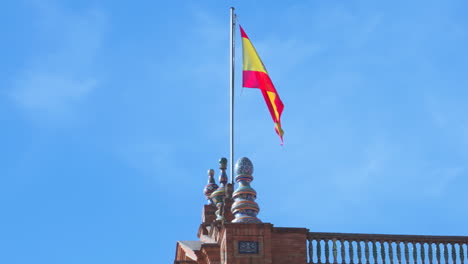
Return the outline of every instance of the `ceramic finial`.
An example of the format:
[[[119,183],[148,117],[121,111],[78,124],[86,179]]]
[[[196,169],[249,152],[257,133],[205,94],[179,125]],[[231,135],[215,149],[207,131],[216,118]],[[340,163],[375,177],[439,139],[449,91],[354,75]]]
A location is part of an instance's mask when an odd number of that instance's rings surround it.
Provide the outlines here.
[[[235,171],[236,175],[235,180],[239,184],[237,189],[233,194],[234,203],[232,204],[231,210],[235,218],[232,222],[235,223],[261,223],[261,220],[256,217],[259,211],[259,205],[255,202],[256,196],[256,192],[250,185],[251,181],[253,181],[253,164],[248,158],[244,157],[238,160],[235,165]]]
[[[228,180],[226,172],[227,166],[227,159],[223,157],[219,161],[220,174],[219,179],[220,184],[224,186],[227,182]]]
[[[204,189],[204,196],[205,194],[207,201],[208,199],[208,204],[213,204],[213,203],[210,196],[218,187],[218,186],[215,182],[214,175],[215,173],[213,169],[209,169],[208,172],[208,182]]]
[[[217,207],[218,208],[216,212],[215,212],[217,217],[216,220],[225,220],[223,211],[224,209],[224,200],[226,196],[226,184],[228,180],[227,177],[226,173],[227,163],[227,159],[223,157],[219,161],[220,174],[219,179],[220,186],[211,194],[211,198],[214,203]]]

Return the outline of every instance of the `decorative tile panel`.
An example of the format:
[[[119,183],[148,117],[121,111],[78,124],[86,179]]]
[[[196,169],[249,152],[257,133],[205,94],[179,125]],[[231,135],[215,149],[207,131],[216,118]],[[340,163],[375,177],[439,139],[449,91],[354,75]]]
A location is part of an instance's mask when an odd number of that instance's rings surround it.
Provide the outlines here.
[[[258,254],[259,252],[259,245],[258,241],[238,241],[238,253],[243,254]]]

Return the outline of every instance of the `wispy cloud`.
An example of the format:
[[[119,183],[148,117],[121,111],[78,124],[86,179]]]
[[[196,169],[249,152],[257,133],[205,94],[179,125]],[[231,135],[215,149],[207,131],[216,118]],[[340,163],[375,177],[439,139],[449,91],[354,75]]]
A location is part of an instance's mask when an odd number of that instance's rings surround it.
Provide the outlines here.
[[[158,142],[153,139],[140,140],[140,142],[136,143],[136,139],[131,143],[121,146],[116,150],[120,158],[129,164],[129,166],[147,175],[168,175],[170,171],[178,167],[177,165],[176,150],[172,144],[162,142]],[[156,180],[164,182],[165,177],[158,177]]]
[[[423,185],[424,186],[423,193],[428,196],[437,197],[443,196],[451,187],[454,183],[457,178],[461,176],[465,173],[465,169],[462,167],[449,167],[447,168],[437,168],[428,174],[427,178],[431,180],[425,182]]]
[[[18,72],[12,83],[12,87],[9,92],[10,98],[29,116],[41,116],[49,118],[56,118],[70,113],[78,103],[88,96],[98,85],[100,81],[98,74],[93,72],[93,64],[102,44],[105,26],[105,18],[101,11],[93,9],[85,11],[79,14],[75,14],[61,8],[53,2],[49,1],[40,2],[35,0],[31,5],[36,14],[34,23],[38,25],[36,35],[41,36],[31,40],[36,42],[34,55],[27,59],[24,69]]]
[[[11,94],[12,97],[20,106],[29,111],[36,111],[47,112],[47,114],[55,115],[67,110],[73,104],[87,95],[95,88],[97,83],[95,79],[85,79],[81,80],[74,76],[66,76],[63,74],[57,74],[52,72],[36,70],[33,70],[23,74],[16,84],[16,88]]]

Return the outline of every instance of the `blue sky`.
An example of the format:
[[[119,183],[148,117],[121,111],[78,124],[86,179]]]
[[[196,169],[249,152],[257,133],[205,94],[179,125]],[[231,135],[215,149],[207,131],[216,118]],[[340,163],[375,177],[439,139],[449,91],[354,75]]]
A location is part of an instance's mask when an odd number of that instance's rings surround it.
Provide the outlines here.
[[[236,78],[236,157],[249,156],[255,165],[253,186],[258,192],[259,218],[276,226],[305,227],[312,231],[446,235],[468,235],[468,200],[466,190],[468,183],[468,54],[467,1],[346,1],[342,0],[284,1],[76,1],[4,1],[0,17],[1,49],[0,78],[0,212],[0,263],[119,263],[172,263],[176,241],[195,239],[205,199],[201,191],[206,183],[206,169],[217,168],[217,159],[229,154],[229,6],[235,6],[240,22],[256,47],[285,105],[282,119],[285,132],[285,145],[281,147],[262,97],[256,89],[240,89],[241,80]],[[241,62],[240,37],[237,33],[237,61]],[[240,62],[235,71],[240,76]]]

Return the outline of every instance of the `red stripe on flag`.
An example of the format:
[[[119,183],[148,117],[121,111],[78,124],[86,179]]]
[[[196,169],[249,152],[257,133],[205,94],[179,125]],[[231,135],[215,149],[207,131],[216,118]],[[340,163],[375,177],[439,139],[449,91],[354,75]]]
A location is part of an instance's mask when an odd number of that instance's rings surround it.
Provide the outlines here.
[[[267,105],[271,115],[274,122],[280,122],[280,117],[284,108],[284,106],[269,76],[269,75],[263,72],[253,71],[243,71],[243,87],[250,88],[256,88],[260,89]],[[276,115],[272,104],[268,96],[267,92],[272,92],[276,94],[275,98],[274,103],[278,112],[278,120],[276,120]]]
[[[248,38],[248,37],[242,27],[239,25],[241,33],[241,37],[249,39]]]
[[[267,74],[263,72],[255,71],[243,71],[243,87],[250,88],[257,88],[268,91],[275,92],[276,94],[276,90],[268,74]]]

